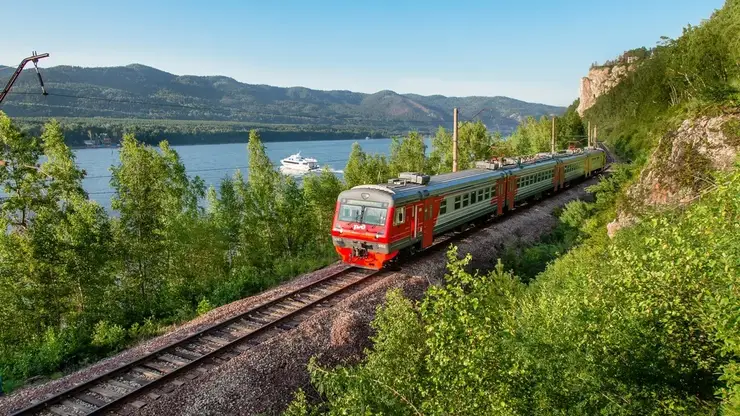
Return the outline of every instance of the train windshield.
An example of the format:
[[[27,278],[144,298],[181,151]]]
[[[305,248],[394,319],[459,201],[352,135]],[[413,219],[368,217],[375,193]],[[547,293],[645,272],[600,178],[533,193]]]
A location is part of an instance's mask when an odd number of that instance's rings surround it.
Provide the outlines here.
[[[386,221],[387,209],[361,205],[348,203],[343,203],[340,208],[339,218],[338,219],[342,221],[361,223],[371,225],[384,225]]]
[[[386,214],[387,210],[385,209],[370,207],[364,207],[363,222],[364,223],[372,225],[384,225],[386,221]]]
[[[339,220],[343,221],[352,222],[360,222],[362,214],[362,206],[349,204],[342,204],[340,210]]]

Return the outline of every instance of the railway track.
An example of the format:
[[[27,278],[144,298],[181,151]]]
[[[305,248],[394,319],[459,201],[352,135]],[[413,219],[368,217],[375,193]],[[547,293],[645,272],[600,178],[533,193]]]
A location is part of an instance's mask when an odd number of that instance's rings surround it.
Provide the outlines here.
[[[178,342],[171,344],[77,386],[10,414],[14,416],[27,415],[47,415],[70,416],[102,414],[128,404],[136,408],[144,407],[146,401],[132,401],[157,387],[170,383],[171,390],[185,383],[178,378],[195,379],[198,371],[207,372],[211,368],[244,352],[282,331],[292,329],[300,323],[300,319],[310,316],[310,311],[327,308],[349,295],[356,292],[381,276],[381,272],[350,267],[268,301],[232,318],[204,329]],[[157,398],[153,392],[151,398]]]
[[[398,269],[398,264],[391,270],[375,271],[349,267],[254,307],[245,312],[202,330],[180,341],[169,345],[81,384],[14,412],[10,416],[31,415],[49,415],[70,416],[103,414],[120,408],[126,404],[138,408],[146,405],[146,399],[135,400],[159,386],[167,393],[185,383],[179,378],[192,379],[197,378],[197,372],[207,372],[211,368],[246,351],[283,331],[293,329],[300,323],[300,319],[310,316],[310,310],[329,308],[348,295],[356,292],[389,271]],[[436,238],[432,246],[424,251],[425,255],[447,247],[451,243],[495,222],[512,217],[494,217],[466,226]],[[531,204],[525,203],[517,208],[527,210]],[[157,393],[152,393],[152,398],[158,397]]]

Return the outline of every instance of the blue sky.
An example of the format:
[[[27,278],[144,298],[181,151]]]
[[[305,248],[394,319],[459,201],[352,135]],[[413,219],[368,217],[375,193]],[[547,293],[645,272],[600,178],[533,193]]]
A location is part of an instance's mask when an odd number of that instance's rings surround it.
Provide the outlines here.
[[[401,93],[440,94],[451,96],[502,95],[546,104],[567,105],[577,97],[580,77],[585,75],[591,62],[609,59],[630,48],[655,45],[661,35],[677,37],[686,24],[698,24],[723,4],[724,0],[517,0],[459,1],[296,1],[266,0],[259,1],[81,0],[2,0],[4,41],[0,49],[0,64],[14,66],[33,49],[52,54],[42,65],[110,66],[141,63],[178,74],[224,75],[249,83],[374,92],[388,88]]]

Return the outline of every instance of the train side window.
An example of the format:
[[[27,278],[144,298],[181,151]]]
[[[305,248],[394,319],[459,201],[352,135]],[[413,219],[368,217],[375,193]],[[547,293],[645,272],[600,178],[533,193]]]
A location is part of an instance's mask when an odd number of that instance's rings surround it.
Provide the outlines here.
[[[476,203],[477,199],[476,198],[476,192],[474,191],[470,193],[470,203],[472,204]]]
[[[469,205],[469,194],[464,194],[462,200],[462,207],[465,207]]]
[[[447,200],[445,199],[441,200],[440,209],[439,215],[444,215],[447,211]]]
[[[454,205],[454,209],[456,210],[461,208],[461,196],[456,196],[455,199]]]
[[[496,186],[492,186],[491,188],[490,186],[491,194],[492,197],[496,195],[496,188],[497,188]]]
[[[395,221],[395,225],[399,225],[404,223],[405,221],[405,207],[400,207],[400,208],[397,212],[396,210]]]
[[[484,201],[482,200],[487,199],[484,195],[484,189],[480,189],[479,191],[478,189],[478,201]],[[486,189],[488,189],[487,187]]]

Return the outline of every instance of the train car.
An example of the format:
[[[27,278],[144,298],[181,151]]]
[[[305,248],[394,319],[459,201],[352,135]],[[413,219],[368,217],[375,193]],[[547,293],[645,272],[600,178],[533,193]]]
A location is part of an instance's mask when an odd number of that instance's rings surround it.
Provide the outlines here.
[[[436,236],[484,217],[503,214],[525,200],[538,198],[547,193],[559,190],[571,181],[600,170],[605,166],[604,152],[597,149],[586,150],[553,155],[548,154],[525,159],[479,163],[475,169],[432,176],[406,172],[384,184],[359,185],[341,193],[338,197],[332,231],[333,242],[344,263],[371,269],[381,269],[405,250],[411,252],[431,246]]]

